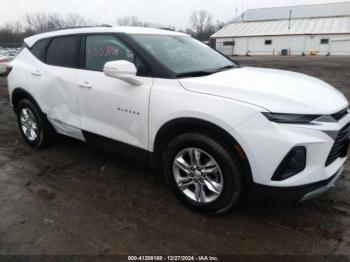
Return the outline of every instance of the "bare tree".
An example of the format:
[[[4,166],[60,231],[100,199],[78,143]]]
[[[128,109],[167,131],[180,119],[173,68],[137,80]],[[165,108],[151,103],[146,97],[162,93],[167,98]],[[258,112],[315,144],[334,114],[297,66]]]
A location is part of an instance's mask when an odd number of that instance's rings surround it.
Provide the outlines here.
[[[208,12],[204,10],[200,10],[202,11],[197,11],[193,12],[191,17],[190,20],[191,28],[186,28],[185,32],[202,41],[208,41],[211,35],[222,28],[222,27],[226,24],[217,20],[216,23],[213,23],[213,19],[212,15]]]
[[[214,29],[214,33],[218,31],[224,27],[226,23],[222,22],[218,20],[217,19],[215,26],[214,24],[214,28],[212,29]]]
[[[74,13],[68,13],[64,18],[64,26],[67,27],[74,27],[83,26],[94,25],[94,23],[90,21],[87,20],[83,17],[78,14]]]
[[[63,26],[63,21],[59,15],[60,14],[54,13],[36,13],[34,14],[26,14],[23,18],[24,26],[27,31],[31,31],[36,33],[49,31],[53,30],[64,27]]]
[[[175,26],[168,26],[156,23],[146,22],[144,22],[142,26],[145,27],[154,28],[166,30],[176,31],[176,30]]]
[[[198,11],[193,12],[191,18],[190,17],[191,23],[191,29],[198,34],[205,32],[206,32],[211,29],[212,25],[212,15],[207,12],[208,11],[202,10],[197,12]]]
[[[83,17],[78,14],[73,13],[67,14],[63,16],[56,13],[35,13],[33,14],[27,14],[23,17],[23,21],[24,25],[26,31],[30,31],[34,33],[46,32],[52,30],[70,27],[85,26],[90,23]]]
[[[23,38],[24,38],[30,35],[30,33],[25,32],[20,22],[18,21],[12,24],[7,23],[0,27],[0,42],[5,43],[16,43],[18,44],[22,42]]]
[[[73,13],[68,14],[64,15],[60,15],[56,13],[35,13],[31,14],[26,14],[21,20],[17,20],[15,23],[7,24],[0,26],[0,43],[21,43],[23,39],[31,35],[38,33],[46,32],[52,30],[70,27],[84,26],[91,25],[95,24],[87,20],[83,17],[77,14]]]
[[[120,26],[143,26],[144,23],[140,21],[140,19],[136,16],[126,16],[128,17],[124,17],[117,19],[116,24]]]
[[[57,13],[33,13],[31,14],[27,14],[15,23],[7,24],[0,26],[0,42],[18,43],[22,42],[24,38],[35,34],[63,28],[72,27],[92,25],[96,25],[97,24],[86,19],[78,14],[72,13],[64,15],[61,15]],[[214,25],[212,15],[206,11],[202,10],[203,11],[194,12],[191,17],[191,27],[184,31],[203,41],[209,40],[209,37],[215,32],[221,28],[224,24],[218,21]],[[117,19],[116,24],[126,26],[138,26],[167,29],[175,31],[176,30],[174,26],[165,26],[160,24],[141,21],[137,16],[128,16]]]
[[[148,22],[144,22],[140,20],[137,16],[126,16],[128,17],[124,17],[117,19],[116,24],[116,25],[123,26],[145,27],[154,28],[159,28],[176,31],[174,26],[165,26],[160,24]]]

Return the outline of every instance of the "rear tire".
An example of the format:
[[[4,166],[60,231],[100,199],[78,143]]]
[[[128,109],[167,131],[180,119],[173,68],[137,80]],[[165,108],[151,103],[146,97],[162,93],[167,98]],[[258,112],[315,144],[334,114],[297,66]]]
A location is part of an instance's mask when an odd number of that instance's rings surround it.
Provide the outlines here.
[[[54,130],[44,114],[41,111],[33,102],[27,99],[23,99],[17,104],[16,108],[16,112],[20,131],[24,139],[31,147],[38,148],[42,148],[47,146],[51,144],[54,138],[55,133]]]
[[[172,140],[164,151],[162,161],[162,167],[166,180],[180,199],[191,208],[196,210],[214,214],[219,214],[227,211],[235,205],[239,200],[242,194],[243,188],[242,176],[237,157],[225,147],[223,143],[217,141],[219,139],[213,139],[210,135],[191,132],[179,136]]]

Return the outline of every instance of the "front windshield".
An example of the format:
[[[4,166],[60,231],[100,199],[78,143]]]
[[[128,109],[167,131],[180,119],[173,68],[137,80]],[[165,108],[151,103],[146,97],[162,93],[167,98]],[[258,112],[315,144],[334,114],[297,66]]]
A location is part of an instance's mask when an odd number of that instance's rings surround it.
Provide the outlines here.
[[[154,57],[156,59],[167,68],[174,72],[179,76],[180,76],[197,72],[208,73],[212,73],[222,69],[235,67],[236,65],[230,60],[203,43],[194,39],[190,36],[168,35],[131,35],[132,38],[140,45],[151,53]]]

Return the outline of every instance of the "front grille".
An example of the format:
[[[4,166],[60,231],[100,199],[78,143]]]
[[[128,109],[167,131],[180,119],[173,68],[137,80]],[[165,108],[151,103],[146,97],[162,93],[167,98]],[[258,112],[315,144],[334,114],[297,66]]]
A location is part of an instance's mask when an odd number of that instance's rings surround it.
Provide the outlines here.
[[[334,119],[338,121],[344,117],[348,114],[348,108],[345,108],[345,109],[337,113],[331,115]]]
[[[334,161],[340,157],[345,157],[347,154],[348,149],[349,145],[350,125],[350,123],[349,123],[339,131],[338,135],[333,146],[326,162],[326,166],[328,166],[334,162]]]

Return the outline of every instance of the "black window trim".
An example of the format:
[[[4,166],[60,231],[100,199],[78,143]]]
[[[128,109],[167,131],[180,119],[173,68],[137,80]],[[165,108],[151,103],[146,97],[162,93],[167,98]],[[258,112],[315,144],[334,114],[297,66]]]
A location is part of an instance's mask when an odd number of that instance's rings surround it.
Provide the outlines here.
[[[127,44],[129,48],[137,54],[148,67],[150,71],[150,76],[147,77],[166,79],[177,79],[177,74],[167,68],[155,59],[153,57],[148,51],[141,46],[126,33],[120,32],[93,32],[91,33],[81,33],[65,34],[54,36],[45,37],[40,39],[33,44],[32,47],[37,43],[42,40],[47,39],[51,39],[45,51],[45,61],[44,63],[48,65],[46,62],[47,51],[49,46],[54,38],[64,37],[71,36],[80,36],[80,44],[79,49],[77,54],[79,63],[76,68],[70,68],[75,69],[86,70],[88,69],[84,69],[84,64],[81,59],[84,59],[85,52],[85,48],[83,51],[81,45],[86,41],[85,39],[87,35],[107,35],[111,34],[117,36]],[[240,67],[239,63],[234,60],[218,50],[209,46],[211,48],[216,52],[225,57],[239,67]],[[55,66],[54,64],[49,66]],[[70,67],[62,67],[64,68],[68,68]],[[56,66],[61,67],[63,66]]]
[[[69,34],[65,35],[62,35],[45,38],[46,39],[51,39],[46,47],[45,54],[45,64],[51,66],[64,68],[73,69],[80,69],[80,62],[79,62],[81,39],[82,38],[81,34]],[[69,66],[53,65],[47,63],[47,53],[49,48],[53,41],[54,40],[59,38],[63,38],[65,37],[78,37],[78,41],[77,41],[74,53],[74,66],[72,67]],[[40,41],[43,40],[45,39],[40,39]]]
[[[36,57],[39,61],[47,65],[73,69],[77,69],[91,71],[85,68],[85,54],[86,36],[91,35],[111,35],[116,36],[132,50],[142,61],[147,67],[149,71],[149,75],[145,75],[145,77],[173,78],[175,77],[170,76],[169,72],[161,73],[156,76],[154,72],[153,66],[152,59],[150,64],[146,59],[150,57],[142,54],[146,51],[141,48],[134,42],[132,40],[126,33],[110,32],[93,32],[91,33],[87,33],[65,34],[55,36],[45,37],[38,40],[30,47],[26,45],[29,51],[38,43],[45,40],[49,39],[48,43],[45,50],[45,57],[44,61],[42,61]],[[56,38],[68,37],[71,36],[76,36],[80,37],[76,47],[80,49],[76,51],[76,58],[77,62],[75,67],[68,67],[56,65],[52,65],[48,64],[46,60],[47,54],[48,49],[52,41]],[[160,72],[165,70],[159,70]],[[100,70],[96,72],[101,72]]]
[[[49,46],[51,42],[51,38],[44,38],[42,39],[41,39],[37,41],[30,47],[25,43],[24,48],[27,48],[34,57],[40,61],[40,62],[45,64],[46,62],[46,57],[48,46]],[[42,41],[47,41],[46,46],[45,45],[43,52],[42,50],[43,54],[42,54],[43,56],[43,60],[42,60],[36,56],[34,55],[33,50],[35,46],[41,42],[44,42]]]

